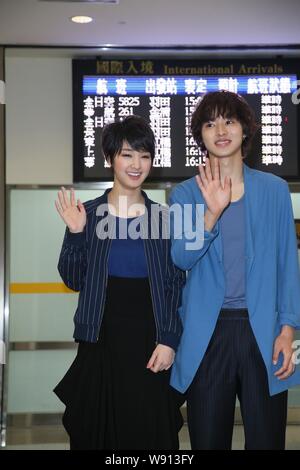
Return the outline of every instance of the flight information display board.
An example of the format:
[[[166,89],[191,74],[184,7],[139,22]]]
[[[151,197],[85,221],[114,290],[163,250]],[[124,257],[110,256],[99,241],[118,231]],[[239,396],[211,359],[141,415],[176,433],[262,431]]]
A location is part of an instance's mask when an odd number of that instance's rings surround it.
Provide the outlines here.
[[[249,166],[265,171],[270,171],[289,180],[299,179],[299,148],[298,144],[299,124],[299,108],[292,99],[292,95],[296,93],[299,75],[297,62],[293,60],[285,61],[210,61],[155,61],[146,60],[73,60],[73,79],[74,181],[104,181],[112,178],[112,173],[105,162],[101,149],[101,134],[104,125],[132,114],[142,116],[149,122],[156,136],[156,151],[154,163],[150,178],[154,181],[168,181],[185,179],[198,173],[198,164],[203,163],[204,158],[191,135],[190,126],[190,118],[196,104],[207,91],[228,90],[241,94],[255,111],[260,128],[254,141],[251,152],[245,161]]]

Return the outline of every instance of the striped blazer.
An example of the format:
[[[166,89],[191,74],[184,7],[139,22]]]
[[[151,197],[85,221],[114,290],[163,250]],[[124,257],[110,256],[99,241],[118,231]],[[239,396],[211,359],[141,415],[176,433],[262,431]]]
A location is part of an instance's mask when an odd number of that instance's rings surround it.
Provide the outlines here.
[[[99,208],[108,203],[108,190],[100,197],[84,203],[87,215],[87,222],[83,232],[75,234],[69,232],[67,227],[58,264],[59,272],[65,284],[71,289],[79,292],[78,306],[74,318],[75,329],[73,337],[77,340],[96,342],[98,339],[105,306],[107,281],[108,277],[108,261],[112,239],[102,234],[101,223],[109,216],[107,211],[100,214]],[[157,343],[168,345],[176,351],[182,331],[180,318],[177,312],[181,302],[181,291],[185,281],[185,272],[175,267],[171,259],[169,237],[162,236],[163,231],[168,232],[166,213],[167,209],[150,200],[143,191],[147,211],[142,218],[141,229],[149,275],[149,281],[156,327],[156,339]],[[151,217],[153,208],[159,208],[159,216],[155,218]]]

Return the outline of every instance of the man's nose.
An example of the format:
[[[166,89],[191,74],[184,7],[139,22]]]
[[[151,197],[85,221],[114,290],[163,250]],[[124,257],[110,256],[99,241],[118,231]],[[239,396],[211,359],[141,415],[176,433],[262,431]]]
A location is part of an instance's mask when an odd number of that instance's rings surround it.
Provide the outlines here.
[[[222,135],[226,134],[227,130],[227,129],[224,123],[222,122],[218,122],[216,126],[216,130],[218,135]]]

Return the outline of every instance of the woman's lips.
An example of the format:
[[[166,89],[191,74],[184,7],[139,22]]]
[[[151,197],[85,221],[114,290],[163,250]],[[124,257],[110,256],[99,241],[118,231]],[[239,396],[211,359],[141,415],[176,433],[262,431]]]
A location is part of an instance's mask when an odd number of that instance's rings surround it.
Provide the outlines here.
[[[127,174],[131,179],[138,180],[141,176],[142,173],[138,173],[130,172],[131,173],[127,173]]]

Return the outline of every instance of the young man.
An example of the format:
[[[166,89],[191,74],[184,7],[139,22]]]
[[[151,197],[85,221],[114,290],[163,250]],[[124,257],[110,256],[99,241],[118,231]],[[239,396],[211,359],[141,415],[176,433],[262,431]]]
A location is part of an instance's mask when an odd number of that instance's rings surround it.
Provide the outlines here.
[[[231,449],[236,395],[239,399],[244,426],[246,449],[284,449],[288,387],[300,383],[300,374],[293,353],[294,329],[300,327],[300,282],[294,222],[288,185],[281,178],[249,168],[242,162],[257,128],[253,111],[242,97],[230,92],[221,91],[206,94],[193,113],[191,127],[194,139],[207,154],[205,167],[199,166],[199,175],[178,185],[171,195],[171,203],[192,204],[195,218],[196,204],[204,204],[204,243],[200,250],[186,250],[186,244],[191,234],[183,232],[180,237],[172,235],[172,259],[179,268],[188,271],[188,279],[184,289],[182,306],[180,310],[184,331],[172,370],[171,385],[183,393],[187,390],[188,420],[192,449]]]

